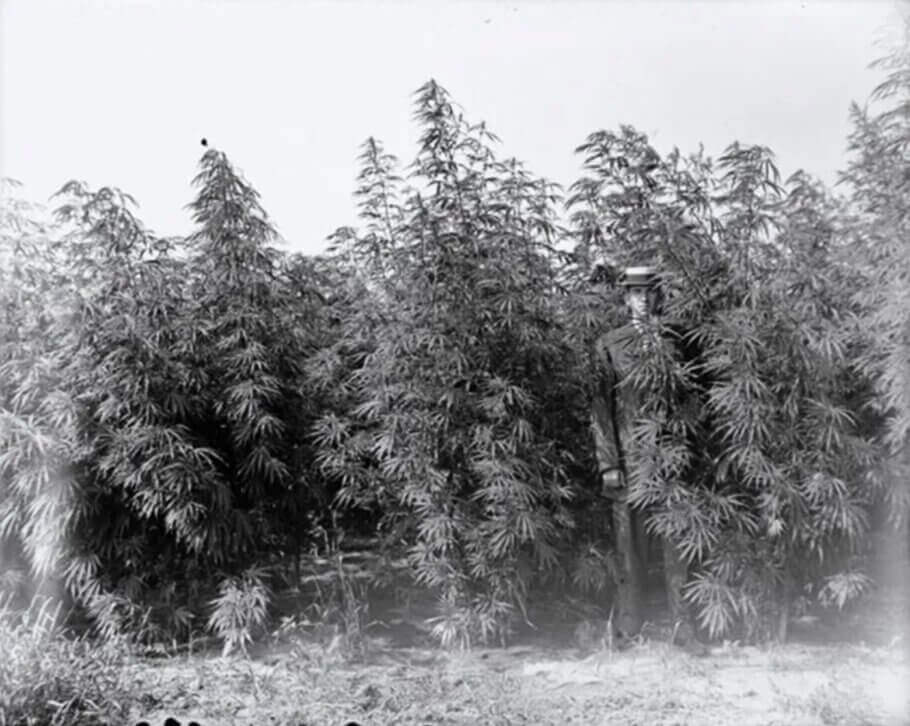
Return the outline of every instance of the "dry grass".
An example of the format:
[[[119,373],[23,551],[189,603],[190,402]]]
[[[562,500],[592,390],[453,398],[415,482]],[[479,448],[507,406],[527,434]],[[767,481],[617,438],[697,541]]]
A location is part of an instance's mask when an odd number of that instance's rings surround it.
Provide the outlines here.
[[[51,724],[103,724],[123,722],[131,697],[121,680],[124,663],[124,649],[113,642],[102,647],[86,639],[66,637],[59,628],[59,608],[51,608],[47,600],[35,601],[25,611],[16,611],[0,605],[0,726],[25,726]]]
[[[910,672],[899,651],[850,646],[719,649],[707,658],[694,658],[665,644],[643,644],[622,653],[603,651],[583,659],[571,651],[547,651],[529,648],[445,654],[427,650],[384,650],[375,643],[361,662],[346,661],[341,653],[301,644],[282,652],[251,660],[199,656],[154,663],[137,662],[128,667],[137,689],[144,689],[146,710],[133,713],[153,723],[167,715],[208,724],[271,724],[293,726],[338,726],[352,720],[373,726],[400,724],[650,724],[667,726],[687,724],[788,725],[823,726],[873,724],[904,726],[910,722],[910,705],[907,700]]]
[[[0,726],[107,724],[162,723],[167,715],[208,726],[267,724],[274,726],[340,726],[350,721],[371,726],[398,724],[604,724],[780,726],[907,726],[910,722],[910,661],[906,642],[894,637],[887,645],[793,645],[764,649],[727,644],[713,649],[707,657],[696,657],[663,641],[643,641],[619,653],[603,640],[583,651],[563,643],[446,653],[426,648],[392,647],[387,641],[362,635],[350,642],[336,629],[283,631],[271,643],[252,648],[249,656],[220,657],[218,649],[163,658],[141,658],[114,647],[99,648],[84,640],[67,640],[53,625],[52,615],[39,609],[14,617],[7,612],[0,622]]]

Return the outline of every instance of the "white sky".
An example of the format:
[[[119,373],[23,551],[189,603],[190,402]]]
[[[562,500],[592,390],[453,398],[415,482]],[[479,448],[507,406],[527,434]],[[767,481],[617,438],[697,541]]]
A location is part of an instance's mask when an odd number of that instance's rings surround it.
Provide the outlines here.
[[[701,141],[712,155],[734,140],[771,146],[785,175],[802,167],[831,183],[843,163],[850,101],[864,102],[880,76],[866,66],[882,53],[875,42],[897,30],[905,6],[889,1],[682,2],[628,1],[394,2],[256,0],[121,2],[3,0],[0,24],[0,174],[25,182],[27,197],[42,202],[70,178],[119,187],[137,197],[140,217],[159,234],[182,234],[191,230],[187,211],[203,136],[227,154],[257,190],[290,249],[319,253],[332,229],[355,222],[353,196],[358,146],[372,134],[408,163],[416,150],[411,93],[431,76],[449,90],[473,122],[483,121],[503,139],[502,153],[525,160],[533,171],[567,186],[580,174],[574,149],[592,131],[628,123],[649,134],[659,150],[694,150]]]

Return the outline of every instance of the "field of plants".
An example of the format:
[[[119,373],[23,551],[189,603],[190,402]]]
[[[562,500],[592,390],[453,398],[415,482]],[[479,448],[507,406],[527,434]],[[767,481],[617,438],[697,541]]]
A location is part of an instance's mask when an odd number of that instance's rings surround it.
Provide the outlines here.
[[[582,175],[565,190],[499,153],[498,139],[431,79],[414,94],[419,147],[406,165],[371,137],[361,147],[357,226],[340,226],[321,257],[284,252],[256,191],[219,148],[203,150],[191,205],[195,233],[166,239],[145,228],[128,193],[68,181],[47,211],[18,197],[15,182],[4,181],[0,239],[0,725],[126,723],[170,717],[207,724],[611,723],[906,724],[908,532],[910,511],[910,51],[901,47],[878,64],[883,81],[866,106],[851,108],[850,157],[836,190],[801,172],[781,180],[771,149],[733,142],[719,158],[676,150],[662,156],[635,127],[594,131],[576,148]],[[629,331],[627,380],[642,400],[624,458],[641,596],[634,626],[616,622],[629,571],[618,535],[617,502],[604,495],[592,427],[592,401],[606,394],[599,342],[616,329]],[[654,267],[661,314],[631,328],[616,271],[641,264]]]

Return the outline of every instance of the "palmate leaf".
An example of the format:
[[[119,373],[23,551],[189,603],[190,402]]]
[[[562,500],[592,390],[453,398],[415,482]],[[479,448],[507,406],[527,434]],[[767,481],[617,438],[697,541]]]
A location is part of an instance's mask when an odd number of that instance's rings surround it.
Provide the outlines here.
[[[720,637],[727,632],[734,622],[737,613],[736,594],[732,589],[721,581],[706,574],[696,573],[686,591],[686,598],[697,607],[697,617],[700,625],[707,630],[712,638]]]
[[[218,596],[209,603],[212,609],[208,622],[208,627],[224,640],[223,656],[238,648],[245,653],[255,634],[257,628],[261,628],[265,623],[270,595],[266,580],[267,574],[262,568],[252,567],[243,572],[239,577],[228,577],[220,583]]]
[[[860,597],[872,584],[872,580],[863,572],[842,572],[827,578],[818,594],[819,600],[825,605],[834,606],[841,611],[847,603]]]

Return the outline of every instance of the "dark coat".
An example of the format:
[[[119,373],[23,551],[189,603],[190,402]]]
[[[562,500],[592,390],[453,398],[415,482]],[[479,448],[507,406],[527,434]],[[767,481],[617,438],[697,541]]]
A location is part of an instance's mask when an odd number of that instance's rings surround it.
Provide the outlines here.
[[[628,476],[628,456],[626,447],[631,435],[631,428],[641,405],[641,395],[633,386],[621,384],[634,363],[630,347],[637,333],[633,327],[627,325],[616,329],[600,337],[594,344],[593,359],[595,370],[595,387],[591,410],[591,424],[599,473],[605,489],[604,494],[613,497],[622,495]],[[614,483],[603,476],[609,472],[618,470],[623,476]]]

